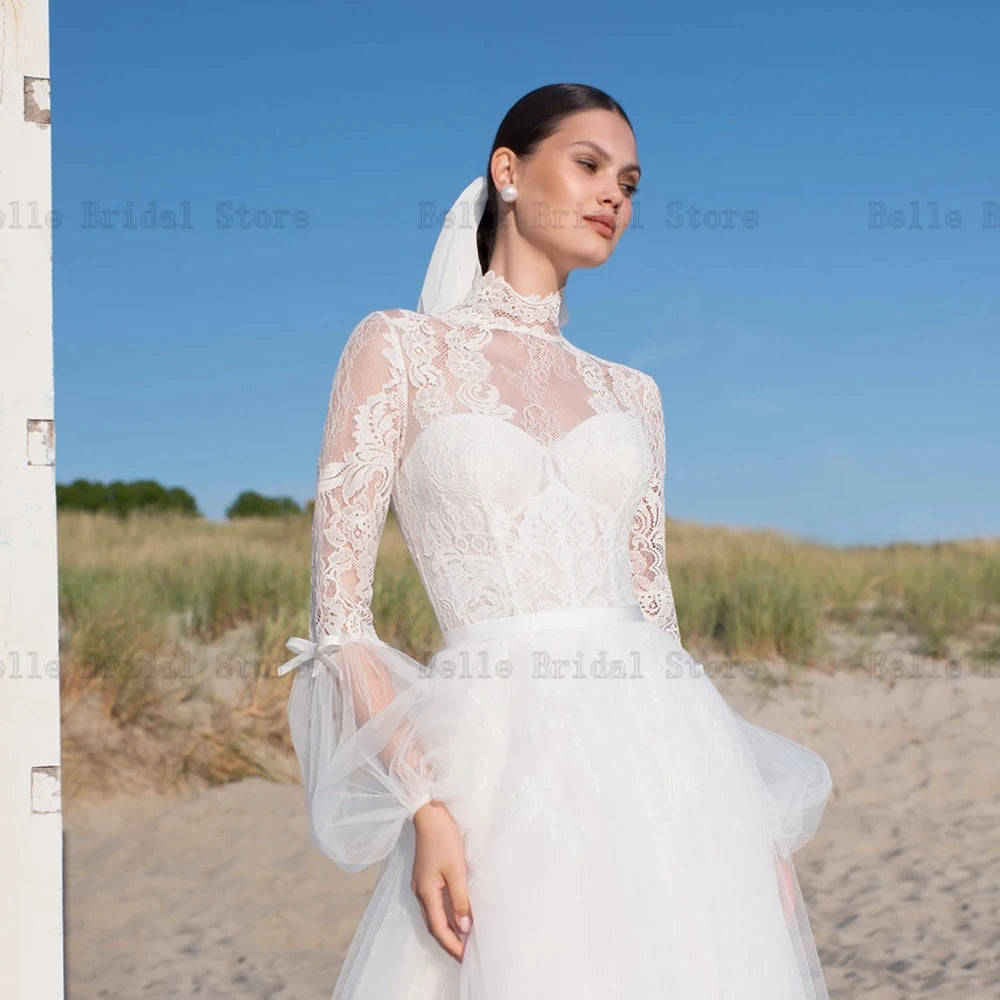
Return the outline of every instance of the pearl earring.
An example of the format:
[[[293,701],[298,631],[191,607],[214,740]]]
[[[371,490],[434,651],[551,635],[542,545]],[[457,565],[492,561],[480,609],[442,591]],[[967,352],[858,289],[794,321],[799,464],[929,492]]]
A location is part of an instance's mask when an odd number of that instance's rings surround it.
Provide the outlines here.
[[[512,184],[506,184],[500,189],[499,194],[502,200],[509,203],[513,202],[517,197],[518,192],[516,186]]]

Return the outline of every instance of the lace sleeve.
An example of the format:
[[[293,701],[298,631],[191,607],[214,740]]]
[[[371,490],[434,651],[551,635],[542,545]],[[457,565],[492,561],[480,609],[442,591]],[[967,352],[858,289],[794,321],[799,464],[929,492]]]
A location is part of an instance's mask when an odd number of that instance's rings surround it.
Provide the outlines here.
[[[357,871],[385,857],[396,843],[404,822],[433,796],[434,756],[421,747],[411,716],[418,717],[428,694],[423,665],[381,641],[375,631],[371,606],[374,569],[405,428],[407,386],[398,335],[384,314],[376,312],[364,317],[349,336],[333,379],[318,465],[312,541],[310,640],[292,637],[286,647],[300,654],[279,668],[279,675],[298,668],[288,702],[289,725],[306,792],[311,841],[346,871]]]
[[[643,372],[637,411],[652,449],[653,462],[648,487],[637,508],[630,536],[630,555],[636,600],[646,618],[681,641],[673,595],[666,562],[664,527],[665,428],[660,391],[654,379]]]
[[[756,763],[772,823],[775,848],[781,857],[787,859],[813,837],[819,825],[832,788],[832,779],[825,761],[814,751],[748,720],[725,702]],[[665,430],[660,391],[654,379],[644,373],[639,405],[641,418],[653,451],[653,466],[647,490],[637,509],[631,535],[631,555],[636,596],[645,616],[681,641],[673,596],[666,565],[664,522]],[[791,891],[798,892],[797,883],[793,882]],[[802,907],[801,895],[796,906]]]

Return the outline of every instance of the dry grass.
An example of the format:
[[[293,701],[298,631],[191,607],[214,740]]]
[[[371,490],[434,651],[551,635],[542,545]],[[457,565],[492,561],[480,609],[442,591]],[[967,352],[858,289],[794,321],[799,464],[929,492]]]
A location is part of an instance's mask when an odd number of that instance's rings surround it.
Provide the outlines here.
[[[60,653],[65,791],[71,795],[151,785],[161,790],[192,783],[213,784],[257,774],[283,780],[294,775],[284,709],[292,677],[276,678],[275,667],[290,656],[283,644],[290,635],[308,635],[310,526],[307,516],[219,523],[176,516],[133,516],[127,519],[68,512],[59,514]],[[771,531],[745,531],[669,523],[667,533],[669,565],[685,645],[709,646],[727,656],[776,656],[792,662],[817,665],[823,656],[822,632],[834,622],[861,631],[893,629],[918,636],[923,654],[943,657],[955,640],[968,640],[978,626],[1000,624],[1000,540],[842,549],[802,542]],[[436,620],[391,514],[379,553],[373,608],[380,637],[423,661],[441,642]],[[972,655],[997,656],[996,637]]]

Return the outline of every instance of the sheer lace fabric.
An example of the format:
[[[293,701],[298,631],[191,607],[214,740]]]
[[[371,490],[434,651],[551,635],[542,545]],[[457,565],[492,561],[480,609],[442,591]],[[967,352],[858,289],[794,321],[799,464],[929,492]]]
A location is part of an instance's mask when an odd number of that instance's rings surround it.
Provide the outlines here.
[[[389,852],[405,819],[432,797],[441,762],[418,738],[412,717],[420,713],[426,672],[419,663],[378,639],[371,610],[374,567],[387,511],[391,505],[442,628],[546,609],[638,603],[649,621],[680,640],[665,554],[664,527],[665,436],[660,393],[652,377],[635,369],[598,358],[570,344],[558,324],[563,293],[522,297],[501,276],[480,275],[465,303],[437,318],[398,308],[367,314],[351,332],[334,375],[318,463],[314,519],[310,642],[296,646],[314,666],[298,672],[290,698],[292,730],[309,800],[313,839],[348,871],[367,866]]]
[[[379,880],[344,962],[332,1000],[511,1000],[602,1000],[614,996],[667,996],[687,1000],[829,1000],[791,856],[815,834],[832,786],[829,770],[817,753],[740,717],[681,643],[664,542],[665,433],[660,392],[650,375],[594,356],[569,343],[560,326],[563,295],[522,296],[492,271],[478,277],[466,301],[438,318],[400,309],[371,312],[352,330],[334,374],[318,464],[313,532],[310,637],[288,640],[297,656],[280,670],[297,669],[288,706],[314,843],[348,872],[382,861]],[[432,797],[446,803],[462,832],[474,925],[462,963],[455,963],[428,934],[409,884],[416,834],[407,818]],[[446,639],[426,666],[377,636],[372,611],[374,570],[382,529],[391,506]],[[534,672],[540,653],[550,656],[566,673]],[[504,676],[479,676],[479,663],[512,667]]]

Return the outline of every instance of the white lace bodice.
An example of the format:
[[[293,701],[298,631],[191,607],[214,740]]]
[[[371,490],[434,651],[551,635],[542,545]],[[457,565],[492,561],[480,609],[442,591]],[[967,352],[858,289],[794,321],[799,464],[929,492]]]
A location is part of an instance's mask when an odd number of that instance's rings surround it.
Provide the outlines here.
[[[334,375],[318,466],[313,530],[310,638],[292,637],[286,645],[297,653],[278,673],[313,663],[296,676],[289,702],[290,727],[307,794],[313,841],[347,871],[357,870],[388,854],[406,818],[434,796],[448,752],[413,717],[434,718],[434,687],[422,683],[423,665],[382,641],[375,631],[371,607],[373,575],[386,514],[391,504],[442,629],[485,620],[561,608],[639,605],[645,617],[681,641],[665,559],[663,495],[665,440],[660,392],[649,374],[593,356],[567,341],[559,324],[564,305],[562,293],[523,297],[491,270],[477,278],[465,302],[437,317],[398,308],[370,313],[351,332]]]
[[[663,486],[665,443],[660,393],[652,377],[625,365],[602,360],[570,344],[559,326],[562,292],[530,297],[520,295],[492,270],[478,278],[465,302],[437,318],[400,308],[365,315],[350,335],[334,378],[319,460],[314,528],[312,621],[314,633],[372,637],[371,584],[381,531],[390,503],[441,627],[558,607],[639,604],[648,618],[680,638],[665,559]]]

